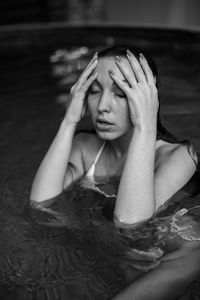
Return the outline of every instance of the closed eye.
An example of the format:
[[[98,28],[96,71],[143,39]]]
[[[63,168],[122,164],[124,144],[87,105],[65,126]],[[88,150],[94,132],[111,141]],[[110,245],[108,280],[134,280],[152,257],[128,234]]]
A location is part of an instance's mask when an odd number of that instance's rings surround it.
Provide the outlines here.
[[[122,98],[126,98],[126,97],[125,93],[121,90],[119,89],[115,89],[117,90],[113,91],[115,95],[116,96]]]
[[[115,84],[117,83],[113,83],[113,92],[115,95],[116,96],[120,98],[126,98],[126,96],[124,92]]]
[[[89,90],[90,95],[91,94],[95,94],[100,92],[100,90]]]
[[[122,93],[115,93],[116,96],[122,98],[126,98],[126,95]]]
[[[88,91],[90,94],[96,94],[100,92],[101,92],[101,90],[98,83],[95,81],[90,87]]]

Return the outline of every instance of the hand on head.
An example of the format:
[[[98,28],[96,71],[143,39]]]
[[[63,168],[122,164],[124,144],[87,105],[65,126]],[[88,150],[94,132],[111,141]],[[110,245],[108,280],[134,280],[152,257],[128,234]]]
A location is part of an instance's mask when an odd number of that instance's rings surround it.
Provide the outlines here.
[[[67,109],[65,117],[70,123],[77,124],[85,114],[87,109],[85,100],[87,91],[91,84],[97,77],[97,72],[94,72],[95,68],[97,65],[97,53],[95,53],[92,59],[80,76],[77,82],[72,86],[69,97],[67,105]]]
[[[150,67],[149,66],[147,61],[143,54],[140,54],[139,61],[136,58],[128,49],[126,58],[122,57],[116,56],[116,63],[120,71],[125,79],[125,81],[120,78],[116,73],[110,72],[111,77],[125,94],[127,98],[128,103],[130,112],[130,116],[134,126],[145,128],[149,128],[151,125],[155,125],[157,121],[157,114],[159,105],[158,96],[158,92],[156,86],[155,78]]]
[[[127,49],[126,55],[119,55],[111,56],[113,55],[104,56],[104,58],[111,59],[115,59],[116,66],[120,72],[120,76],[114,71],[110,69],[109,75],[126,97],[129,109],[130,118],[133,125],[142,128],[147,129],[156,126],[158,109],[159,107],[158,94],[155,77],[146,59],[143,54],[140,54],[139,61],[134,54]],[[87,105],[86,100],[87,93],[91,85],[97,78],[98,74],[96,70],[98,64],[102,60],[98,59],[96,52],[92,59],[83,72],[76,83],[71,89],[67,107],[66,118],[71,122],[77,124],[85,114]]]

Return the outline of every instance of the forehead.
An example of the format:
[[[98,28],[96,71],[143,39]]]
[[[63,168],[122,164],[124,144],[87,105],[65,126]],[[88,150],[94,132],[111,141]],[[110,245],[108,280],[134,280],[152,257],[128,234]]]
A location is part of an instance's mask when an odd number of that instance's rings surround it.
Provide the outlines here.
[[[102,85],[108,85],[113,83],[113,79],[110,76],[109,71],[112,71],[122,79],[124,79],[124,77],[117,65],[114,57],[106,57],[104,58],[99,58],[96,70],[98,74],[97,79]],[[127,59],[128,58],[122,57],[122,59],[128,69],[131,70],[131,67]]]

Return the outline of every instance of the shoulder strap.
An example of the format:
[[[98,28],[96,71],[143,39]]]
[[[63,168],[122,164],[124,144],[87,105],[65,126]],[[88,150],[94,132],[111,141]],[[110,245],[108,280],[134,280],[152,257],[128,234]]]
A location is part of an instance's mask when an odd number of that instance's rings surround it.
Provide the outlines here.
[[[96,164],[97,163],[102,152],[105,146],[106,142],[105,140],[98,152],[93,163],[95,166]]]
[[[95,166],[98,161],[101,154],[105,146],[106,142],[105,140],[98,152],[93,162],[86,175],[89,176],[89,177],[94,175],[95,170]]]

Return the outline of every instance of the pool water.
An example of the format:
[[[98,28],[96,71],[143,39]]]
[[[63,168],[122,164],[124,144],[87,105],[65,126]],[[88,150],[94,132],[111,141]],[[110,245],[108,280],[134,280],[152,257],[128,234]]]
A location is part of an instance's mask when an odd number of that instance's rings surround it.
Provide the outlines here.
[[[1,99],[1,171],[0,250],[0,300],[17,299],[58,300],[67,299],[110,299],[128,284],[157,268],[165,255],[178,249],[185,241],[191,242],[200,240],[199,215],[200,198],[199,193],[199,174],[197,173],[189,184],[179,191],[149,222],[126,228],[116,228],[112,222],[112,213],[115,197],[106,198],[102,193],[77,183],[44,207],[30,205],[29,196],[30,186],[36,171],[57,130],[65,111],[62,95],[65,84],[67,91],[75,77],[58,85],[58,81],[55,77],[55,65],[49,62],[49,58],[53,53],[42,53],[36,56],[18,57],[1,63],[4,74],[0,76],[2,80]],[[163,80],[163,115],[171,130],[180,136],[191,140],[198,152],[200,137],[199,131],[200,123],[198,116],[200,111],[199,100],[199,83],[200,71],[197,57],[190,58],[183,55],[156,54],[155,59],[159,66]],[[116,190],[118,185],[116,181],[98,184],[98,188],[104,190]],[[192,300],[199,292],[196,284],[192,291]],[[83,128],[89,126],[85,121]],[[86,55],[84,61],[90,58]],[[63,76],[59,81],[67,77]]]
[[[173,196],[165,206],[148,222],[132,226],[117,228],[112,221],[112,213],[116,197],[106,197],[99,190],[106,192],[116,190],[118,183],[114,180],[108,182],[97,184],[98,190],[86,185],[83,180],[73,185],[68,189],[53,199],[45,201],[43,205],[13,204],[5,199],[1,202],[0,223],[0,299],[36,299],[40,300],[47,299],[110,299],[129,283],[134,281],[150,271],[155,269],[162,263],[162,259],[166,254],[178,250],[183,241],[200,241],[199,209],[200,203],[200,193],[192,198],[187,185]]]

